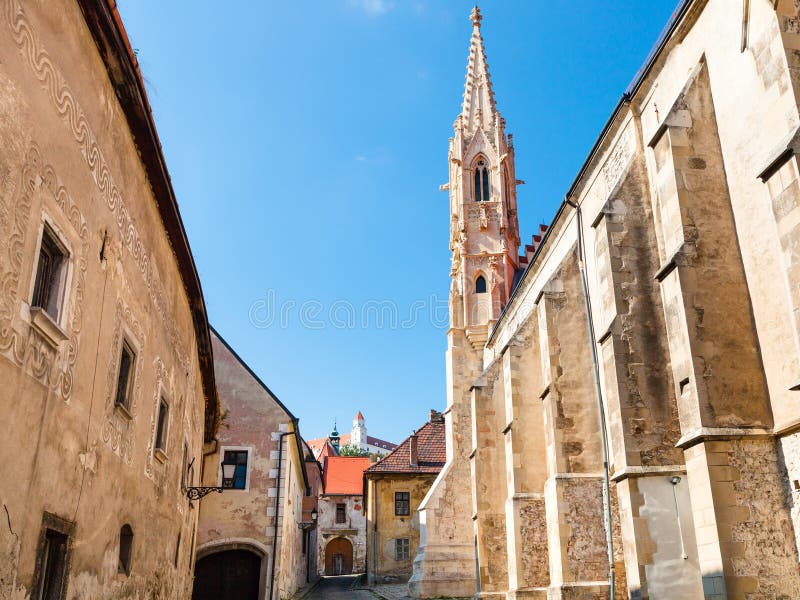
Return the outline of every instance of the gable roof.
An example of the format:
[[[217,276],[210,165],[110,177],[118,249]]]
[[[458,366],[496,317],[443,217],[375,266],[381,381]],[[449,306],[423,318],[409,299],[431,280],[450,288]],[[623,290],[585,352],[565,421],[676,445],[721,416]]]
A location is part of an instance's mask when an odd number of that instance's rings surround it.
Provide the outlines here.
[[[352,457],[330,456],[326,459],[323,476],[325,495],[362,495],[362,478],[364,472],[370,464],[368,457]]]
[[[438,474],[446,463],[446,443],[445,422],[428,422],[414,434],[402,442],[398,447],[385,457],[365,470],[365,475],[385,473],[408,474]],[[410,465],[410,441],[413,435],[417,435],[417,465]]]

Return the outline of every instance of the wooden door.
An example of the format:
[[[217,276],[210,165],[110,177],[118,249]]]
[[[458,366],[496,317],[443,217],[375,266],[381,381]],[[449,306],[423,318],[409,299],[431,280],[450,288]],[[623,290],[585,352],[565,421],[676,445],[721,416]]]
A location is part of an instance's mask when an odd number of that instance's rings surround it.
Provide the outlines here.
[[[192,600],[258,600],[261,565],[261,558],[254,553],[247,550],[229,550],[207,556],[197,561],[195,568],[195,578],[192,596]]]
[[[325,552],[325,569],[326,575],[347,575],[352,573],[353,567],[353,548],[351,542],[344,538],[335,538],[327,544]]]

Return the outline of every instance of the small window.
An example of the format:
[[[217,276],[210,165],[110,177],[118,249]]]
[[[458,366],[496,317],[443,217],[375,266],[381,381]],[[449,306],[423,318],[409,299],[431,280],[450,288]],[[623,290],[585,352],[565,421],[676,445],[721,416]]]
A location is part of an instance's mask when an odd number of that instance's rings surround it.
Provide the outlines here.
[[[159,405],[155,444],[156,449],[166,453],[166,447],[168,427],[169,406],[165,399],[161,398]]]
[[[336,517],[335,523],[340,524],[346,523],[347,519],[346,518],[346,505],[343,503],[337,503],[336,506]]]
[[[484,160],[480,159],[476,164],[474,171],[474,191],[475,201],[490,201],[490,195],[489,174]]]
[[[122,346],[119,365],[117,387],[115,400],[115,404],[124,408],[130,411],[130,400],[132,393],[133,375],[135,359],[135,354],[128,342],[124,340]]]
[[[223,462],[227,464],[235,464],[234,479],[230,482],[223,482],[224,486],[230,489],[246,489],[247,466],[248,460],[248,450],[225,450],[223,457]]]
[[[475,284],[475,293],[486,293],[487,289],[486,279],[481,275],[476,279]]]
[[[49,227],[45,225],[42,235],[36,273],[33,295],[30,306],[42,308],[53,320],[58,321],[60,307],[60,299],[67,260],[67,251],[59,242],[57,237]]]
[[[395,541],[395,560],[410,560],[410,538],[396,538]]]
[[[177,568],[179,563],[180,553],[181,540],[182,534],[181,536],[181,531],[179,531],[177,537],[176,545],[174,555],[173,563],[175,568]]]
[[[395,492],[395,515],[400,516],[408,516],[410,513],[410,492]]]
[[[41,582],[39,586],[38,598],[45,600],[59,600],[64,597],[64,591],[67,573],[68,536],[55,530],[47,529],[45,533],[41,556]]]
[[[131,566],[133,539],[133,532],[131,526],[125,523],[120,530],[119,539],[119,552],[118,573],[128,576],[131,572]]]
[[[188,444],[184,441],[183,450],[183,454],[182,456],[180,482],[181,489],[185,489],[189,484],[187,484],[188,464]]]

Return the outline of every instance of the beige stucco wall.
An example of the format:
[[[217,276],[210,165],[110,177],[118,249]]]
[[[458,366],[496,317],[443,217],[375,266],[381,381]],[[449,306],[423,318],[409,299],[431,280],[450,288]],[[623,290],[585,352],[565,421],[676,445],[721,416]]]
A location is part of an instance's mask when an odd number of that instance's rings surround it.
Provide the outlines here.
[[[413,562],[419,546],[420,535],[418,507],[436,477],[430,475],[408,476],[388,475],[368,476],[366,505],[367,509],[367,574],[370,581],[407,581],[411,575]],[[410,492],[410,514],[406,516],[395,515],[395,492]],[[395,560],[395,540],[399,538],[408,538],[410,542],[409,560]]]
[[[4,0],[0,5],[0,293],[0,418],[6,425],[0,447],[0,480],[14,483],[0,487],[5,524],[0,530],[0,598],[26,598],[30,591],[44,512],[74,524],[67,598],[184,598],[190,591],[196,514],[181,489],[181,466],[184,443],[190,459],[201,460],[204,408],[194,329],[185,290],[149,184],[105,68],[78,6],[71,0],[44,3]],[[44,221],[57,232],[69,250],[66,294],[59,324],[67,340],[51,345],[32,327],[29,306],[38,245]],[[123,334],[137,351],[130,419],[114,408],[114,389]],[[159,397],[171,405],[165,461],[152,457]],[[118,574],[119,531],[127,522],[134,532],[131,576]]]

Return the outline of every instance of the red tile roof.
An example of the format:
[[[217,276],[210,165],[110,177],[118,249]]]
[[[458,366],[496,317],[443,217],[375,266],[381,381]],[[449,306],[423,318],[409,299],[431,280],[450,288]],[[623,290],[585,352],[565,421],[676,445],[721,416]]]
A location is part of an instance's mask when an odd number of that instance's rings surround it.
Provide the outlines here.
[[[416,432],[418,448],[418,458],[416,466],[412,466],[410,462],[410,444],[411,436],[405,440],[392,452],[366,470],[366,474],[379,473],[436,474],[439,473],[445,464],[446,460],[446,438],[444,422],[428,422]]]
[[[364,417],[360,410],[359,410],[356,416],[356,419],[359,420],[364,420]]]
[[[362,495],[362,478],[364,472],[370,464],[368,457],[348,457],[328,456],[326,461],[323,478],[325,494]]]

